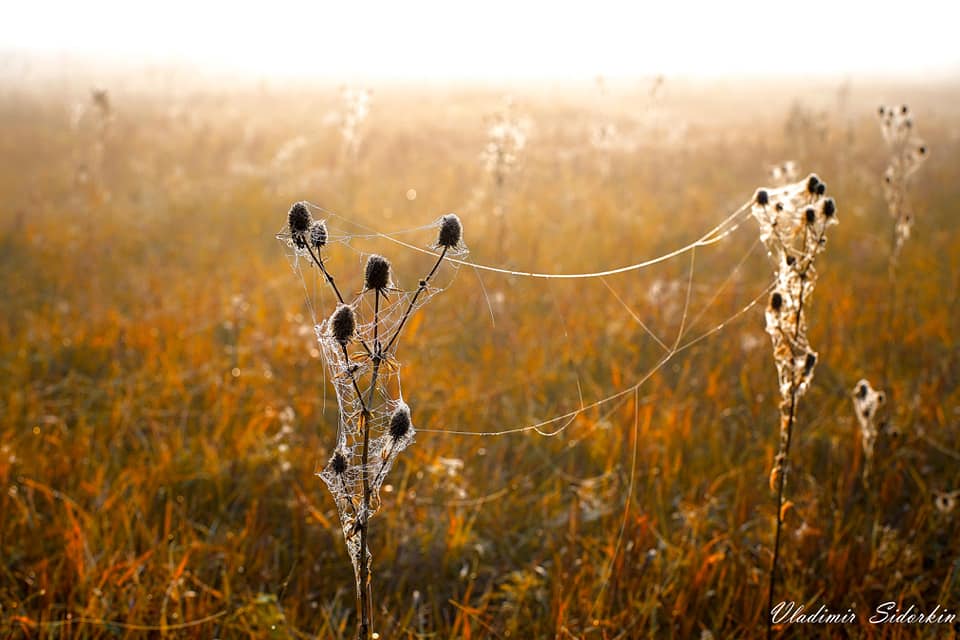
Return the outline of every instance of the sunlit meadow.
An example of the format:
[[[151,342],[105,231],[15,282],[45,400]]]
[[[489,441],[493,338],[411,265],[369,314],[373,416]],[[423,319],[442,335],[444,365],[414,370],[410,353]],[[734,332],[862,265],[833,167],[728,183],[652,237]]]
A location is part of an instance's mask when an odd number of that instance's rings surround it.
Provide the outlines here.
[[[764,637],[778,507],[782,517],[775,599],[858,614],[849,625],[779,624],[775,637],[956,638],[960,625],[870,624],[873,609],[888,600],[929,610],[960,610],[960,87],[947,83],[680,80],[658,75],[571,85],[383,85],[199,82],[190,75],[76,75],[62,81],[25,82],[11,74],[0,88],[0,635],[14,638],[356,638],[358,625],[356,551],[346,544],[356,519],[375,502],[376,514],[364,532],[371,555],[371,631],[381,638],[743,638]],[[457,213],[467,251],[443,260],[435,279],[421,286],[433,296],[399,325],[390,381],[400,373],[416,439],[376,473],[379,498],[335,489],[339,426],[368,410],[338,407],[338,395],[360,383],[370,324],[340,336],[328,321],[340,303],[313,259],[291,238],[288,214],[293,203],[309,202],[311,219],[325,220],[324,262],[347,301],[369,320],[374,298],[363,271],[372,253],[389,258],[393,286],[381,292],[401,313],[442,250],[441,215]],[[816,290],[803,302],[803,398],[790,411],[789,475],[777,498],[783,468],[780,255],[761,239],[759,188],[775,200],[793,198],[801,230],[809,204],[824,216],[824,196],[805,190],[810,172],[826,185],[839,222],[816,253]],[[912,129],[901,141],[877,107],[909,105]],[[570,279],[523,275],[593,274],[677,252],[673,257],[609,275]],[[923,144],[922,166],[906,158]]]

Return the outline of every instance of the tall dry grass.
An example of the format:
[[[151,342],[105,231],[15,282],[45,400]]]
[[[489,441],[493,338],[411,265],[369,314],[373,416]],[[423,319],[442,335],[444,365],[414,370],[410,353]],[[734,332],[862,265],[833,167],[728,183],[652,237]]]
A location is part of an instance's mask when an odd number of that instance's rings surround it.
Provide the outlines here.
[[[487,178],[476,154],[484,145],[483,115],[496,109],[501,95],[466,89],[427,97],[415,90],[378,90],[355,163],[340,164],[341,132],[322,118],[341,107],[337,90],[211,89],[181,93],[145,92],[120,79],[108,85],[112,119],[97,183],[77,180],[77,158],[89,149],[90,131],[71,128],[71,105],[90,99],[85,79],[66,89],[6,86],[0,96],[0,408],[0,621],[12,637],[351,637],[355,623],[352,568],[345,561],[335,504],[313,475],[331,456],[336,407],[323,374],[300,286],[284,267],[273,235],[287,203],[305,197],[377,230],[405,229],[452,209],[463,217],[474,259],[495,255],[497,222],[472,194]],[[539,422],[634,383],[663,351],[623,305],[665,341],[677,332],[690,263],[681,260],[606,281],[624,305],[601,283],[536,282],[460,271],[455,288],[405,328],[404,394],[417,398],[418,443],[401,458],[382,491],[387,510],[369,543],[378,563],[376,630],[383,637],[697,637],[750,637],[762,634],[771,543],[767,474],[774,461],[773,382],[757,309],[672,360],[626,401],[584,414],[558,437],[473,438],[427,433],[427,429],[495,430]],[[831,238],[810,318],[810,340],[819,350],[818,374],[803,403],[804,436],[792,447],[791,501],[780,558],[781,593],[865,612],[889,596],[922,603],[957,602],[957,511],[947,509],[957,487],[959,237],[954,88],[853,88],[851,135],[831,120],[825,140],[799,152],[781,136],[791,97],[811,87],[779,87],[784,103],[756,101],[751,93],[669,85],[659,103],[661,121],[687,126],[611,158],[607,175],[593,170],[595,151],[584,134],[596,120],[631,128],[629,109],[597,115],[589,96],[531,91],[519,97],[536,128],[524,150],[524,171],[507,194],[512,267],[575,271],[625,263],[679,246],[709,227],[763,182],[766,166],[790,158],[827,176],[845,217]],[[936,151],[910,188],[914,205],[923,212],[899,258],[902,305],[885,328],[889,226],[877,181],[887,158],[874,121],[874,105],[888,95],[907,95]],[[689,336],[731,317],[770,282],[770,267],[750,230],[696,255],[689,321],[719,292]],[[862,485],[863,452],[848,393],[889,353],[896,365],[885,384],[901,438],[878,437],[869,490]],[[424,257],[370,239],[360,249],[390,253],[396,273],[420,273]],[[874,629],[862,621],[850,635],[913,638],[910,628]],[[348,250],[330,258],[332,273],[357,273],[361,260]],[[646,99],[645,88],[621,90],[619,106]],[[793,637],[818,637],[822,629],[791,627]],[[285,155],[277,153],[298,136],[307,139]],[[703,114],[703,90],[717,107]]]

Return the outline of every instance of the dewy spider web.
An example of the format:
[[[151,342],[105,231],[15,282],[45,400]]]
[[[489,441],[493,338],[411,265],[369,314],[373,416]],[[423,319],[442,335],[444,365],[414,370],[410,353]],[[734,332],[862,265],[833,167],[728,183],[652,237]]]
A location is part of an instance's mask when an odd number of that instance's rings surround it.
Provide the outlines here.
[[[622,305],[626,306],[606,281],[607,277],[645,269],[689,253],[691,260],[686,286],[686,297],[679,331],[672,345],[664,344],[628,307],[627,310],[649,335],[663,347],[665,352],[652,368],[632,385],[598,400],[588,403],[581,402],[579,407],[537,423],[495,431],[473,431],[461,429],[420,429],[420,433],[432,433],[465,436],[500,436],[533,431],[542,436],[551,437],[563,432],[582,414],[616,400],[628,397],[668,363],[673,357],[723,329],[731,322],[749,311],[773,289],[773,283],[734,314],[697,337],[684,341],[690,294],[692,288],[696,249],[718,244],[739,229],[742,222],[750,218],[754,200],[750,200],[739,207],[715,226],[695,240],[679,248],[633,264],[599,271],[578,273],[551,273],[506,269],[456,258],[445,260],[452,266],[467,266],[476,270],[523,278],[556,280],[601,279]],[[315,207],[331,217],[335,217],[360,230],[360,234],[350,237],[379,238],[416,252],[432,254],[432,251],[399,239],[395,236],[419,230],[413,229],[392,233],[383,233],[329,210]],[[754,243],[735,271],[756,247]],[[717,290],[708,305],[716,299],[721,290]]]
[[[688,337],[689,332],[720,295],[760,243],[757,239],[713,293],[705,307],[689,323],[690,299],[693,288],[697,249],[718,244],[733,234],[745,220],[755,215],[757,200],[755,196],[697,239],[669,252],[629,265],[585,273],[549,273],[509,269],[467,261],[459,257],[448,257],[444,262],[454,274],[458,266],[467,266],[475,270],[522,278],[557,280],[599,279],[623,308],[664,351],[655,364],[629,386],[592,402],[585,402],[578,387],[579,407],[536,423],[495,431],[474,431],[459,429],[420,429],[420,432],[462,436],[501,436],[532,431],[542,436],[552,437],[562,433],[586,412],[609,405],[616,409],[633,399],[634,430],[639,429],[638,416],[639,389],[678,354],[719,332],[767,298],[778,283],[772,282],[732,314],[694,337]],[[663,341],[639,318],[608,282],[608,277],[649,268],[685,254],[690,254],[680,325],[672,341]],[[351,534],[360,507],[347,496],[356,495],[356,486],[364,479],[361,470],[353,464],[357,458],[356,448],[344,447],[344,439],[352,434],[349,429],[363,409],[356,396],[356,389],[344,374],[351,365],[327,338],[323,322],[316,324],[323,357],[336,392],[340,410],[339,447],[350,454],[350,471],[339,475],[333,473],[329,464],[321,474],[336,499],[348,546],[356,569],[358,544]],[[391,400],[389,393],[379,394],[371,427],[377,436],[371,449],[370,466],[366,473],[368,480],[379,489],[397,454],[411,442],[413,437],[390,447],[388,431],[389,416],[403,403],[399,382],[399,365],[388,372],[390,383],[396,386],[395,400]],[[412,251],[436,256],[436,248],[426,249],[396,237],[430,228],[437,224],[389,233],[384,233],[311,203],[312,210],[351,225],[358,233],[331,236],[331,240],[350,245],[352,239],[382,239]],[[399,321],[395,313],[407,305],[412,293],[399,291],[385,308],[380,309],[389,336]],[[622,541],[633,491],[628,496],[613,553],[604,575],[605,586]],[[806,187],[805,181],[772,189],[770,193],[794,193]],[[368,322],[359,327],[358,334],[366,341],[371,340],[372,323]],[[632,453],[629,483],[631,487],[635,479],[637,450],[635,443]],[[415,311],[444,287],[430,287],[429,294],[416,301]],[[352,304],[361,305],[369,317],[370,301],[361,294]],[[371,507],[374,512],[380,507],[378,495]],[[298,272],[300,255],[294,255],[294,265]],[[602,586],[596,602],[597,606],[604,591]],[[510,489],[497,492],[492,496],[501,496]],[[791,210],[788,215],[800,214]]]
[[[365,288],[352,299],[346,299],[325,266],[321,248],[331,242],[348,245],[352,237],[328,234],[325,221],[315,222],[322,242],[312,243],[304,233],[298,238],[288,224],[276,236],[287,246],[292,265],[303,283],[325,371],[333,386],[338,404],[338,429],[334,456],[319,473],[335,500],[359,588],[361,584],[360,560],[362,548],[359,532],[380,507],[379,491],[398,455],[413,442],[415,434],[408,407],[404,401],[396,352],[405,323],[445,287],[436,285],[435,281],[447,256],[463,256],[468,252],[460,236],[459,220],[456,220],[457,238],[454,243],[436,247],[438,258],[433,270],[412,290],[403,290],[395,283],[384,258],[372,254],[368,256]],[[330,316],[319,316],[300,264],[304,260],[327,280],[341,304]],[[386,268],[382,285],[371,286],[370,265],[377,262]],[[349,340],[339,338],[338,315],[344,321],[343,311],[349,319]],[[432,224],[417,229],[440,228],[443,243],[443,223],[456,216],[444,216]],[[448,282],[454,276],[458,265],[449,265],[445,270]],[[299,203],[318,212],[322,210],[307,203]],[[366,463],[362,454],[366,447]]]

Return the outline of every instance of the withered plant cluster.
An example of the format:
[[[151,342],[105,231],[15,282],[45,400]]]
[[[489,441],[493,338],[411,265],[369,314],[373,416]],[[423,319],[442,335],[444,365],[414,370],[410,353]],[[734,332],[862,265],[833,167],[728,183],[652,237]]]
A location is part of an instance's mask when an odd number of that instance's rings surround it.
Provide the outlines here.
[[[770,486],[777,496],[776,525],[769,584],[768,613],[773,609],[776,574],[784,512],[784,491],[788,468],[788,457],[800,398],[805,394],[812,379],[818,356],[808,341],[808,327],[805,313],[817,279],[816,258],[825,249],[827,230],[838,222],[835,200],[825,196],[826,186],[814,173],[805,180],[779,188],[761,189],[756,193],[751,211],[760,228],[760,237],[775,265],[775,285],[765,313],[766,331],[770,335],[778,377],[780,399],[779,446],[770,476]],[[772,620],[768,616],[768,633]]]
[[[881,409],[886,404],[886,395],[883,391],[874,389],[866,379],[861,379],[856,385],[852,394],[852,399],[856,416],[860,427],[861,440],[864,456],[864,465],[863,474],[864,482],[868,484],[872,465],[874,451],[877,439],[883,424],[880,420],[879,414]]]
[[[890,160],[883,179],[884,193],[889,212],[894,220],[893,237],[891,251],[891,269],[894,269],[903,245],[910,235],[914,220],[914,215],[909,200],[909,185],[911,178],[927,158],[929,150],[923,140],[916,136],[915,123],[908,106],[904,104],[896,107],[888,106],[879,106],[878,113],[883,137],[890,151]]]
[[[314,327],[322,357],[336,392],[339,418],[337,441],[333,455],[319,474],[335,499],[348,552],[354,567],[357,591],[358,639],[370,638],[372,620],[371,555],[369,551],[369,520],[381,507],[379,491],[398,455],[414,441],[415,432],[409,407],[402,397],[396,353],[399,338],[409,318],[438,290],[431,286],[431,281],[447,255],[464,252],[462,225],[456,214],[448,214],[438,220],[439,233],[434,248],[439,253],[432,268],[413,291],[403,291],[394,283],[391,263],[381,255],[369,255],[365,265],[362,291],[352,300],[346,299],[326,265],[323,254],[329,238],[325,220],[314,220],[307,204],[299,201],[290,208],[286,227],[278,237],[294,249],[296,257],[307,258],[329,285],[338,303],[330,315]]]

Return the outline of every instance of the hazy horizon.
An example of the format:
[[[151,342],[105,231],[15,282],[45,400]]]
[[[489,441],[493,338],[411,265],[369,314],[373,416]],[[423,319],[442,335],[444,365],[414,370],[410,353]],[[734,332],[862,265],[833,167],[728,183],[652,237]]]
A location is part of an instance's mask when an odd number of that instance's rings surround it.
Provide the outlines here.
[[[390,82],[506,82],[538,79],[567,82],[594,78],[629,79],[659,74],[691,78],[754,77],[843,77],[919,79],[960,77],[960,51],[951,46],[954,21],[941,4],[924,0],[905,5],[886,2],[864,7],[817,1],[805,3],[801,10],[751,1],[712,7],[685,2],[649,7],[625,7],[607,1],[561,6],[533,3],[515,6],[499,1],[473,7],[452,7],[434,0],[423,0],[404,7],[366,3],[320,7],[282,0],[271,4],[269,13],[218,2],[198,4],[176,1],[160,12],[111,0],[82,4],[43,2],[13,6],[0,29],[0,67],[14,67],[27,61],[61,60],[82,64],[109,64],[127,68],[182,68],[221,76]]]

